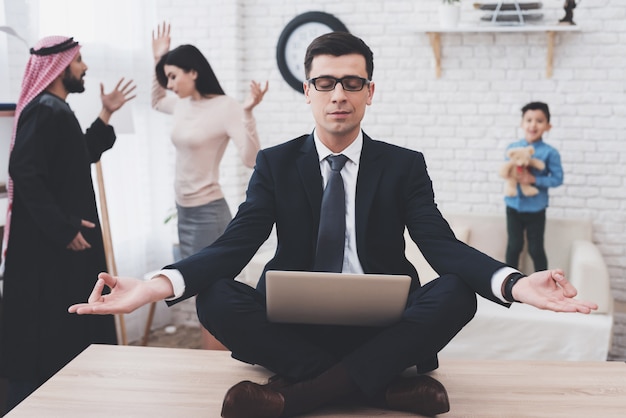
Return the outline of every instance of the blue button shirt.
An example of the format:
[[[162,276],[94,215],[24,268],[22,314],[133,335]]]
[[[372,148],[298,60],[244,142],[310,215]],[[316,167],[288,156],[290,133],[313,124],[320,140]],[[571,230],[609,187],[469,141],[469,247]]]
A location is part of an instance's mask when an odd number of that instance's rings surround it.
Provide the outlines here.
[[[512,197],[506,196],[505,201],[506,206],[510,207],[520,212],[538,212],[548,208],[548,188],[560,186],[563,182],[563,171],[559,152],[553,147],[547,144],[541,139],[532,143],[523,139],[509,145],[507,149],[522,147],[533,146],[534,150],[533,158],[539,159],[545,163],[545,167],[542,171],[531,167],[531,173],[536,179],[534,185],[538,188],[539,192],[537,195],[530,197],[522,195],[519,184],[517,187],[517,195]]]

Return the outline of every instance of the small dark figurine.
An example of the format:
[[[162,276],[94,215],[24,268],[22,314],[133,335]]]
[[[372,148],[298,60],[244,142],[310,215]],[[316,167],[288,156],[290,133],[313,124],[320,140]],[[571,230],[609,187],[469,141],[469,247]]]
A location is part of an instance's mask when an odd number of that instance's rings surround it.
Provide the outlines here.
[[[565,0],[564,6],[565,14],[564,18],[559,21],[559,24],[568,25],[575,25],[575,22],[573,20],[573,10],[576,6],[577,4],[575,0]]]

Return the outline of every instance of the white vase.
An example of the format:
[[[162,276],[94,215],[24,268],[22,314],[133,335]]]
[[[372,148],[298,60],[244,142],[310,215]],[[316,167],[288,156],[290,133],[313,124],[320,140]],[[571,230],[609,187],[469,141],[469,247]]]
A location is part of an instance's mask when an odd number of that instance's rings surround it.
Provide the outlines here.
[[[453,28],[457,26],[460,18],[460,8],[458,4],[452,4],[444,3],[439,5],[439,10],[438,8],[440,26],[443,28]]]

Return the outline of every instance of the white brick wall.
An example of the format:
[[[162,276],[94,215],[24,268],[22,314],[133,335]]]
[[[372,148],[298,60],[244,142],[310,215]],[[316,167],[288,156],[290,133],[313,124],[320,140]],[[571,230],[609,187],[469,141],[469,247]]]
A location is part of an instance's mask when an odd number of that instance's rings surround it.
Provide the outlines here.
[[[543,100],[551,105],[553,128],[546,140],[561,150],[566,184],[552,192],[552,203],[547,216],[560,217],[591,217],[594,221],[594,237],[609,264],[616,299],[626,301],[626,219],[623,214],[626,207],[626,71],[626,0],[601,0],[581,3],[575,11],[575,19],[582,32],[557,34],[554,56],[554,75],[545,79],[546,35],[542,33],[510,33],[446,34],[442,36],[443,72],[441,79],[435,79],[433,57],[427,36],[411,30],[436,24],[437,1],[318,1],[314,3],[289,0],[239,0],[239,35],[237,39],[242,47],[240,68],[229,92],[242,99],[249,79],[270,79],[270,91],[256,112],[261,140],[265,146],[280,143],[312,129],[312,119],[302,97],[283,82],[275,62],[275,47],[282,28],[297,14],[312,10],[326,11],[341,19],[350,31],[363,38],[374,51],[376,94],[363,126],[371,136],[425,152],[439,205],[445,210],[503,212],[502,184],[497,174],[505,146],[519,137],[520,107],[530,100]],[[211,28],[209,57],[221,80],[231,81],[228,66],[218,61],[236,41],[223,42],[223,36],[232,34],[230,15],[219,22],[220,31]],[[626,358],[626,333],[622,315],[617,326],[612,358]],[[563,16],[562,1],[544,2],[544,22],[555,22]],[[177,27],[187,14],[186,1],[177,0],[175,11],[171,8],[164,15]],[[463,1],[463,23],[477,20],[478,16],[469,1]],[[220,7],[193,8],[197,21],[202,13],[210,17],[228,2],[218,2]],[[164,8],[171,2],[163,0],[157,3]],[[199,43],[200,39],[185,39],[186,42]]]
[[[546,35],[542,33],[474,33],[442,35],[442,78],[435,78],[434,60],[427,36],[418,28],[436,25],[438,0],[407,1],[319,0],[314,3],[290,0],[155,0],[157,20],[171,20],[174,29],[173,44],[194,43],[204,51],[228,94],[243,101],[250,79],[270,80],[270,91],[255,112],[263,146],[273,145],[310,131],[314,123],[303,97],[281,80],[275,61],[275,47],[282,28],[296,15],[311,10],[327,11],[342,20],[351,32],[363,38],[374,51],[376,94],[362,126],[370,136],[424,152],[441,209],[480,212],[503,212],[502,183],[497,173],[506,145],[521,136],[519,108],[531,100],[543,100],[551,106],[553,128],[545,140],[561,150],[566,183],[553,191],[548,217],[588,217],[594,221],[594,240],[599,246],[609,266],[615,300],[626,302],[626,105],[626,0],[582,1],[573,14],[582,31],[557,34],[554,53],[554,74],[546,79]],[[231,147],[223,164],[223,181],[232,211],[241,199],[249,171],[243,169]],[[626,314],[617,315],[612,359],[626,359]],[[563,15],[562,0],[544,1],[544,23],[557,22]],[[476,22],[481,14],[473,10],[471,0],[462,1],[462,23]]]

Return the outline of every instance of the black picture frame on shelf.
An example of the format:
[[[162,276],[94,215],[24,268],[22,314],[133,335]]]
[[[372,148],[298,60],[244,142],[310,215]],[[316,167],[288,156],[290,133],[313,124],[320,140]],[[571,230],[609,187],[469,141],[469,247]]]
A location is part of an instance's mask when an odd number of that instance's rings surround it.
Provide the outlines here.
[[[336,17],[328,13],[317,11],[312,11],[298,15],[289,22],[287,24],[280,35],[276,49],[276,57],[279,70],[284,80],[296,91],[303,93],[303,82],[305,81],[303,65],[303,60],[306,49],[312,40],[325,33],[334,32],[349,32],[346,26]]]

